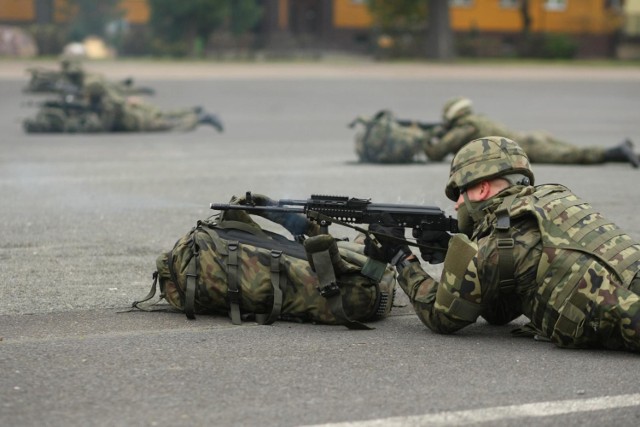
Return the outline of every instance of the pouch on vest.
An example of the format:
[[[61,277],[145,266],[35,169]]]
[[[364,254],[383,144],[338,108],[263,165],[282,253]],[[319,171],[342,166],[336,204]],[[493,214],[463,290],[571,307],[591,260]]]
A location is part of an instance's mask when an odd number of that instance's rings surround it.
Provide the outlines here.
[[[234,324],[240,324],[242,319],[253,318],[260,324],[269,324],[276,320],[308,321],[326,324],[347,324],[333,310],[327,299],[320,294],[318,277],[309,266],[303,245],[263,229],[255,225],[237,221],[199,221],[190,232],[177,241],[172,250],[158,257],[156,277],[161,293],[160,297],[192,319],[197,314],[228,314]],[[395,271],[387,265],[376,277],[363,271],[364,266],[370,264],[370,259],[363,254],[364,246],[346,242],[338,242],[340,254],[344,261],[354,266],[353,273],[340,274],[337,278],[343,312],[350,319],[356,321],[369,321],[386,317],[391,310],[396,280]],[[153,299],[155,285],[147,297],[134,303],[134,308],[147,309],[139,304]]]

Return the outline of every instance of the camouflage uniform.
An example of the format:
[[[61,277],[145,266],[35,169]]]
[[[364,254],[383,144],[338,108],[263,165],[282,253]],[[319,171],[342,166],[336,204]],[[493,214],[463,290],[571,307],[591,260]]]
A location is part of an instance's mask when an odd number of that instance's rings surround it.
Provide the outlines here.
[[[448,100],[443,109],[443,117],[444,129],[440,134],[424,141],[423,148],[428,158],[434,161],[440,161],[449,154],[455,154],[467,143],[476,139],[493,135],[497,135],[508,138],[517,142],[527,154],[531,163],[570,164],[598,164],[610,161],[630,162],[637,168],[640,162],[632,152],[631,145],[627,147],[623,144],[619,147],[610,148],[594,147],[579,147],[560,140],[546,133],[540,131],[528,133],[515,132],[508,129],[502,124],[491,120],[486,117],[473,112],[471,100],[461,97]]]
[[[475,322],[480,315],[493,324],[503,324],[523,314],[530,319],[532,329],[561,347],[599,347],[640,351],[640,245],[563,186],[557,185],[528,186],[517,185],[509,187],[481,204],[480,221],[475,221],[470,238],[462,233],[451,238],[440,282],[427,275],[418,262],[411,262],[400,270],[399,284],[409,297],[419,317],[431,330],[442,333],[451,333]],[[492,137],[471,142],[453,160],[447,196],[455,201],[460,190],[485,180],[500,177],[519,168],[518,174],[528,167],[525,154],[513,156],[513,152],[496,160],[496,146],[505,153],[514,143],[503,138]]]
[[[425,132],[416,125],[400,125],[390,111],[383,110],[371,117],[359,116],[348,126],[353,127],[358,123],[364,125],[364,129],[360,130],[355,137],[356,152],[361,162],[370,163],[409,163],[414,161],[421,148],[422,142],[425,138]]]
[[[133,101],[119,92],[101,78],[90,78],[85,81],[84,94],[89,103],[99,114],[103,127],[109,131],[138,132],[143,132],[177,130],[186,131],[194,129],[198,123],[198,112],[195,108],[165,112],[152,105],[138,101]]]
[[[165,112],[152,105],[138,101],[122,95],[119,91],[100,77],[86,79],[83,91],[79,97],[68,96],[73,99],[69,103],[64,97],[58,101],[50,102],[41,108],[35,118],[26,119],[23,123],[24,130],[30,133],[51,132],[146,132],[175,130],[180,131],[188,131],[193,129],[202,122],[202,112],[194,108]]]
[[[105,131],[102,121],[96,112],[88,110],[68,109],[64,107],[64,103],[62,101],[59,106],[46,106],[42,107],[34,118],[25,119],[23,123],[24,130],[29,133],[92,133]]]
[[[81,92],[83,87],[85,78],[92,79],[102,79],[114,89],[121,93],[123,96],[130,95],[150,95],[154,93],[152,88],[134,86],[132,78],[116,82],[106,80],[99,74],[86,72],[82,67],[80,61],[65,59],[61,61],[61,71],[36,68],[30,68],[27,70],[31,76],[29,82],[23,91],[27,93],[50,93],[73,94]]]
[[[449,154],[454,154],[468,142],[483,137],[493,135],[500,135],[516,141],[526,152],[532,163],[577,164],[597,164],[606,162],[605,153],[607,149],[600,147],[578,147],[563,141],[559,140],[544,132],[520,133],[509,130],[503,125],[480,115],[469,114],[459,118],[450,124],[446,132],[440,137],[438,142],[424,145],[424,150],[429,159],[436,161],[440,161]]]

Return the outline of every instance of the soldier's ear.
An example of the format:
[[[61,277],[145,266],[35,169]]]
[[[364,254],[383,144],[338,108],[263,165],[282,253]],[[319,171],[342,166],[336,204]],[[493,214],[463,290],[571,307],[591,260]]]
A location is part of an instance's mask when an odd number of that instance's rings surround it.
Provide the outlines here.
[[[483,181],[478,184],[478,193],[479,201],[483,201],[488,199],[490,198],[497,193],[493,187],[490,181]]]

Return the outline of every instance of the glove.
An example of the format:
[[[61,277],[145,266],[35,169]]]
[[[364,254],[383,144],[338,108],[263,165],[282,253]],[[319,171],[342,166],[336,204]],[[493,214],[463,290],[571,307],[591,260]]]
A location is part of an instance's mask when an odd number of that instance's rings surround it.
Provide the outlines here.
[[[385,236],[391,236],[398,239],[404,239],[405,230],[401,227],[393,226],[385,226],[378,224],[370,224],[369,231],[376,233],[376,238],[382,247],[377,247],[375,243],[368,236],[365,240],[365,245],[364,254],[375,260],[387,263],[391,263],[395,256],[401,251],[404,255],[399,257],[398,261],[411,254],[408,245],[397,240]]]
[[[314,224],[303,215],[304,214],[276,212],[262,212],[257,215],[259,215],[282,226],[295,236],[307,234],[310,228]],[[251,194],[251,204],[254,206],[277,206],[277,202],[267,196],[260,194]],[[248,203],[246,196],[242,196],[236,199],[235,203],[242,205],[247,205]]]
[[[431,247],[429,248],[420,247],[421,256],[423,260],[431,264],[438,264],[444,262],[451,236],[450,234],[444,231],[424,231],[417,239],[417,244]]]

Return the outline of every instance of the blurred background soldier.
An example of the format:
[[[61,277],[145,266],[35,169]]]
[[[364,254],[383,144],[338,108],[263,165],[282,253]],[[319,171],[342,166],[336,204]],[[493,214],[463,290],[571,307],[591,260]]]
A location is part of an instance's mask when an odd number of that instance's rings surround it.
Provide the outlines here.
[[[640,157],[634,153],[631,141],[627,140],[618,145],[611,148],[593,147],[579,147],[557,139],[544,132],[520,133],[509,130],[503,125],[473,112],[471,99],[460,97],[449,100],[443,107],[443,122],[444,130],[439,134],[428,139],[423,148],[429,159],[435,161],[440,161],[449,154],[454,154],[470,141],[480,138],[493,135],[500,135],[517,141],[520,146],[524,149],[532,163],[573,164],[598,164],[608,162],[627,162],[636,168],[640,165]]]
[[[76,95],[68,94],[57,100],[45,102],[35,119],[24,120],[24,130],[30,133],[39,132],[146,132],[175,130],[180,131],[189,131],[201,124],[209,124],[221,133],[223,129],[222,123],[216,115],[207,113],[200,107],[196,107],[173,111],[163,111],[153,105],[143,102],[140,98],[123,95],[120,90],[107,82],[101,76],[83,75],[82,80],[82,91]]]
[[[91,76],[92,79],[100,78],[104,79],[105,83],[113,86],[113,89],[118,91],[123,95],[152,95],[156,92],[151,88],[147,87],[134,86],[132,77],[116,82],[108,81],[105,77],[97,73],[90,73],[84,70],[80,61],[76,59],[65,58],[60,61],[61,67],[60,71],[40,68],[30,68],[26,70],[31,74],[28,85],[22,90],[26,93],[44,93],[75,94],[81,92],[83,85],[85,76]]]
[[[348,126],[353,129],[356,125],[363,125],[355,135],[355,148],[360,162],[367,163],[410,163],[416,160],[416,156],[420,153],[423,142],[426,136],[425,130],[421,128],[417,122],[397,120],[392,112],[388,110],[382,110],[371,116],[357,116]]]
[[[97,111],[105,129],[109,131],[140,132],[177,130],[182,131],[191,130],[201,124],[207,124],[213,126],[218,132],[223,132],[223,125],[217,116],[203,111],[201,107],[189,108],[171,111],[162,111],[157,107],[143,101],[139,98],[123,96],[110,85],[104,84],[104,80],[88,78],[85,82],[84,97],[93,111]]]
[[[451,236],[447,233],[435,231],[418,240],[423,258],[431,263],[444,262],[440,283],[428,275],[407,245],[394,238],[404,238],[404,228],[371,225],[369,229],[395,237],[381,238],[381,249],[367,239],[365,253],[376,259],[392,263],[399,272],[399,284],[408,296],[422,322],[433,331],[448,334],[474,323],[480,315],[492,324],[504,324],[524,314],[531,322],[517,329],[518,334],[548,339],[561,347],[579,348],[594,347],[640,351],[640,244],[563,186],[555,184],[533,186],[534,176],[526,154],[514,141],[501,137],[487,137],[469,142],[454,156],[445,193],[456,205],[460,233]],[[438,248],[445,249],[446,257],[434,256]]]

